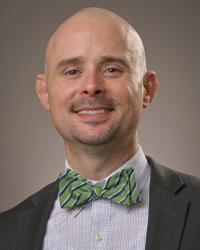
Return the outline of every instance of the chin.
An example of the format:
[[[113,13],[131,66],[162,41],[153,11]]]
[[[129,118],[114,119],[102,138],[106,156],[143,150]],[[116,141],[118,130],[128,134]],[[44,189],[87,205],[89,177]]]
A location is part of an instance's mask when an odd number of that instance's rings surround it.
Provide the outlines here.
[[[116,137],[117,132],[113,130],[109,129],[111,130],[109,130],[105,132],[97,133],[93,134],[86,132],[82,134],[78,134],[74,135],[74,140],[78,141],[80,143],[88,145],[101,145],[106,144],[114,140]]]
[[[63,129],[58,130],[60,134],[66,142],[68,141],[73,144],[77,144],[94,145],[101,145],[109,143],[119,137],[120,133],[120,129],[118,126],[114,126],[100,127],[94,126],[93,128],[92,126],[85,128],[79,128],[75,126],[71,126],[70,128],[66,129],[61,128]]]
[[[79,143],[87,145],[102,145],[107,143],[111,141],[111,138],[107,136],[103,136],[99,137],[101,136],[94,137],[90,136],[86,137],[85,136],[83,137],[79,137],[75,139],[78,141],[79,141]]]

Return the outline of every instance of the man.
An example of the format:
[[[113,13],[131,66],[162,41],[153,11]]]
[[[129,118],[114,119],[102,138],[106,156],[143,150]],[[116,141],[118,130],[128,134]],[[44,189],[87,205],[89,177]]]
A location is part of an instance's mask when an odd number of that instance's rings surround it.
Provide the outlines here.
[[[103,249],[168,250],[200,250],[199,232],[200,228],[200,203],[199,199],[200,191],[200,183],[198,179],[168,169],[160,165],[149,157],[145,157],[139,144],[137,130],[142,110],[149,106],[158,88],[158,81],[154,72],[146,70],[145,54],[142,42],[138,34],[124,19],[109,11],[97,8],[88,8],[79,11],[62,24],[52,36],[46,49],[45,73],[37,75],[36,89],[43,107],[50,112],[55,127],[63,138],[66,154],[66,169],[57,181],[49,185],[14,208],[0,215],[0,243],[1,249],[18,250],[63,249]]]

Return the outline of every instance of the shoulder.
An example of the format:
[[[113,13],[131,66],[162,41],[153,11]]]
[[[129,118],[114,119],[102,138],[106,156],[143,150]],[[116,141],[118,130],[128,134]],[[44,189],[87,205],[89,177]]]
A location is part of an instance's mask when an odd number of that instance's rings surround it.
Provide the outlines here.
[[[18,240],[22,242],[25,240],[32,239],[38,235],[33,231],[37,232],[40,228],[41,224],[41,218],[48,216],[51,210],[55,200],[57,196],[58,183],[57,181],[50,184],[34,194],[29,197],[15,207],[1,213],[0,214],[0,240],[2,249],[16,249],[16,245]],[[28,247],[25,249],[29,249]]]
[[[151,169],[149,211],[149,216],[150,220],[149,227],[151,230],[151,234],[155,233],[155,241],[157,236],[156,232],[161,229],[161,235],[163,232],[163,238],[170,239],[178,244],[179,239],[181,239],[181,249],[191,249],[199,249],[200,240],[199,239],[200,217],[199,210],[200,212],[200,179],[194,176],[182,173],[171,168],[164,166],[153,159],[147,156],[147,159]]]
[[[39,204],[43,200],[49,196],[53,192],[57,189],[57,181],[54,182],[49,184],[40,190],[30,196],[23,201],[19,203],[19,204],[12,208],[7,210],[0,213],[0,221],[1,227],[4,223],[8,224],[7,223],[15,221],[17,217],[17,215],[28,209],[32,208],[34,205]]]
[[[174,189],[175,193],[179,194],[179,192],[183,195],[188,195],[189,197],[193,197],[198,196],[199,198],[200,192],[200,178],[187,174],[177,171],[172,168],[167,167],[157,162],[152,158],[148,156],[147,155],[147,159],[151,168],[151,179],[152,185],[158,185],[166,189],[170,190]]]

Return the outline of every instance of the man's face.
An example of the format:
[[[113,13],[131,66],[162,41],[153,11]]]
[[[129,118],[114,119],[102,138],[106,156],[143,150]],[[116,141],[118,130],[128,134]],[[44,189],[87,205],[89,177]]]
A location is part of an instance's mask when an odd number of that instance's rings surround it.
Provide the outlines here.
[[[61,30],[52,43],[48,57],[47,66],[48,71],[47,76],[47,102],[46,107],[51,113],[54,124],[57,129],[64,139],[66,145],[78,142],[83,144],[98,145],[110,142],[114,140],[120,142],[125,138],[129,138],[135,136],[138,123],[142,108],[142,104],[143,89],[141,81],[135,71],[131,53],[127,43],[126,35],[120,29],[116,27],[94,24],[90,25],[86,24],[75,24],[72,26],[68,25],[65,31]]]

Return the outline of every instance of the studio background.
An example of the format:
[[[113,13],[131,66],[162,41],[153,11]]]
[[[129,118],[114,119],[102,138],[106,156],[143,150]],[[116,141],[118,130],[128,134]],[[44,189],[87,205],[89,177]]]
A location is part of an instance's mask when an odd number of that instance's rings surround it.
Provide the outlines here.
[[[48,113],[43,110],[35,93],[35,75],[43,70],[44,51],[49,38],[58,25],[74,12],[83,7],[96,6],[107,8],[114,11],[127,19],[137,30],[143,39],[146,51],[148,69],[156,70],[160,85],[159,92],[150,108],[145,111],[140,126],[140,142],[145,153],[171,168],[200,177],[199,154],[199,143],[200,139],[199,130],[200,126],[199,110],[200,88],[199,76],[200,72],[199,54],[200,32],[199,1],[173,0],[163,1],[157,0],[147,1],[143,0],[121,1],[98,1],[36,0],[32,1],[28,0],[2,0],[0,6],[0,32],[1,36],[0,43],[0,112],[1,116],[0,145],[0,211],[10,208],[58,177],[59,172],[64,168],[65,155],[62,141],[53,127]]]

